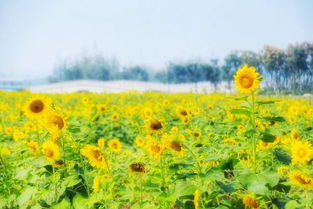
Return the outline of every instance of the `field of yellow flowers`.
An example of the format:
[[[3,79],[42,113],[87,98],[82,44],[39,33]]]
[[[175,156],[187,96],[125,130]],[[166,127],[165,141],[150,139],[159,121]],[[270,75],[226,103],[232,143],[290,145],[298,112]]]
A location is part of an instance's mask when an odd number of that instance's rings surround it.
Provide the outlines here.
[[[86,209],[90,208],[121,209],[150,209],[217,208],[221,209],[234,208],[285,208],[289,209],[304,208],[313,208],[313,171],[312,167],[313,149],[313,101],[299,98],[260,96],[259,84],[262,79],[253,67],[245,66],[235,74],[235,83],[239,94],[233,95],[212,94],[208,95],[191,93],[181,94],[149,93],[130,92],[115,94],[74,93],[70,94],[32,94],[28,92],[0,92],[0,208],[65,208]]]

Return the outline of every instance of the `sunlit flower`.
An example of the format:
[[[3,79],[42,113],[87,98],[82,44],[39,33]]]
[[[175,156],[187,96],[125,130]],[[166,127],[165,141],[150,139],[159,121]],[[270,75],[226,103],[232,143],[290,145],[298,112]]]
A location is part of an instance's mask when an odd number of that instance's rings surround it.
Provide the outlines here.
[[[239,92],[245,94],[249,94],[253,92],[259,88],[259,84],[260,80],[259,74],[253,66],[249,67],[248,65],[244,65],[242,68],[237,71],[235,77],[234,75],[235,80],[235,84],[238,91]]]

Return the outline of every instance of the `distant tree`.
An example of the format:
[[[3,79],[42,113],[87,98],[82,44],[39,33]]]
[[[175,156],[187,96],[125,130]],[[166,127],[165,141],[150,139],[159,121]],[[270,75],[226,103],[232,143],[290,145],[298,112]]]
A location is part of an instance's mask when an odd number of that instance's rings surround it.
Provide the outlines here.
[[[164,83],[166,83],[168,79],[167,72],[163,71],[158,71],[160,72],[156,72],[154,75],[154,79],[157,81]]]
[[[213,60],[212,59],[210,64],[202,64],[202,67],[205,80],[209,81],[214,85],[214,89],[215,91],[217,90],[217,86],[218,84],[221,80],[221,68],[218,64],[218,60],[216,59]]]
[[[125,68],[123,72],[122,73],[122,79],[129,80],[147,81],[149,80],[149,75],[147,71],[144,67],[140,66],[133,66],[131,67]]]
[[[224,58],[224,66],[221,67],[223,73],[222,76],[223,80],[227,81],[229,89],[231,86],[231,82],[233,81],[233,77],[238,68],[243,64],[243,61],[239,51],[233,51]]]
[[[281,85],[287,81],[284,76],[286,75],[284,70],[285,60],[286,57],[284,51],[278,48],[277,48],[270,46],[265,46],[263,52],[262,59],[267,72],[270,77],[270,84],[274,89],[274,91],[276,91],[278,86]]]
[[[306,49],[304,44],[299,44],[295,45],[289,45],[286,51],[286,75],[287,73],[290,79],[291,88],[295,91],[301,91],[302,89],[302,85],[305,81],[306,77],[306,75],[309,71],[309,66],[307,62],[308,56],[307,52],[306,54]]]
[[[56,65],[52,76],[49,77],[49,81],[52,82],[72,80],[83,79],[106,80],[117,79],[117,73],[119,68],[118,64],[116,60],[110,60],[105,58],[100,54],[93,56],[83,56],[77,59],[71,63],[67,61],[62,61]]]

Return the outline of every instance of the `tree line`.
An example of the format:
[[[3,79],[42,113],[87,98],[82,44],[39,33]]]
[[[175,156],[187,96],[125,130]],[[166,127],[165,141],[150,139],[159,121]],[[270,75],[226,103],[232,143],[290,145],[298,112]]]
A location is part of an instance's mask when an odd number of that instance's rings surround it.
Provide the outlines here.
[[[212,59],[206,62],[192,61],[182,63],[176,62],[169,62],[165,69],[155,72],[148,67],[139,65],[124,67],[120,67],[117,60],[112,59],[108,59],[99,54],[91,56],[83,56],[73,62],[64,60],[56,65],[52,75],[48,78],[50,82],[55,82],[82,79],[91,79],[108,81],[109,80],[126,80],[149,81],[168,83],[195,83],[203,81],[209,81],[216,86],[222,82],[227,82],[229,89],[232,86],[233,76],[238,69],[245,64],[255,66],[260,73],[265,77],[264,82],[265,88],[269,91],[275,92],[296,93],[303,93],[313,91],[313,43],[304,42],[299,44],[290,44],[286,49],[282,49],[271,46],[265,46],[259,52],[247,51],[232,51],[221,60],[216,59]]]

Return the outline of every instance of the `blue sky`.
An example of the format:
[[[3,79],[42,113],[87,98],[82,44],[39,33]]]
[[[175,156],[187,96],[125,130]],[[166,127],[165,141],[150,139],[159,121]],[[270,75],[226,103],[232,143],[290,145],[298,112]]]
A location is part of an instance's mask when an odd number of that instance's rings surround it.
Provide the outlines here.
[[[313,0],[182,0],[60,0],[0,0],[0,75],[13,78],[41,78],[49,75],[58,61],[65,58],[72,59],[84,53],[91,54],[98,52],[109,58],[116,58],[122,66],[137,64],[149,66],[156,70],[164,68],[168,61],[185,61],[197,59],[206,61],[212,58],[222,58],[233,49],[260,51],[264,45],[272,45],[284,48],[290,43],[295,43],[305,41],[313,41]]]

